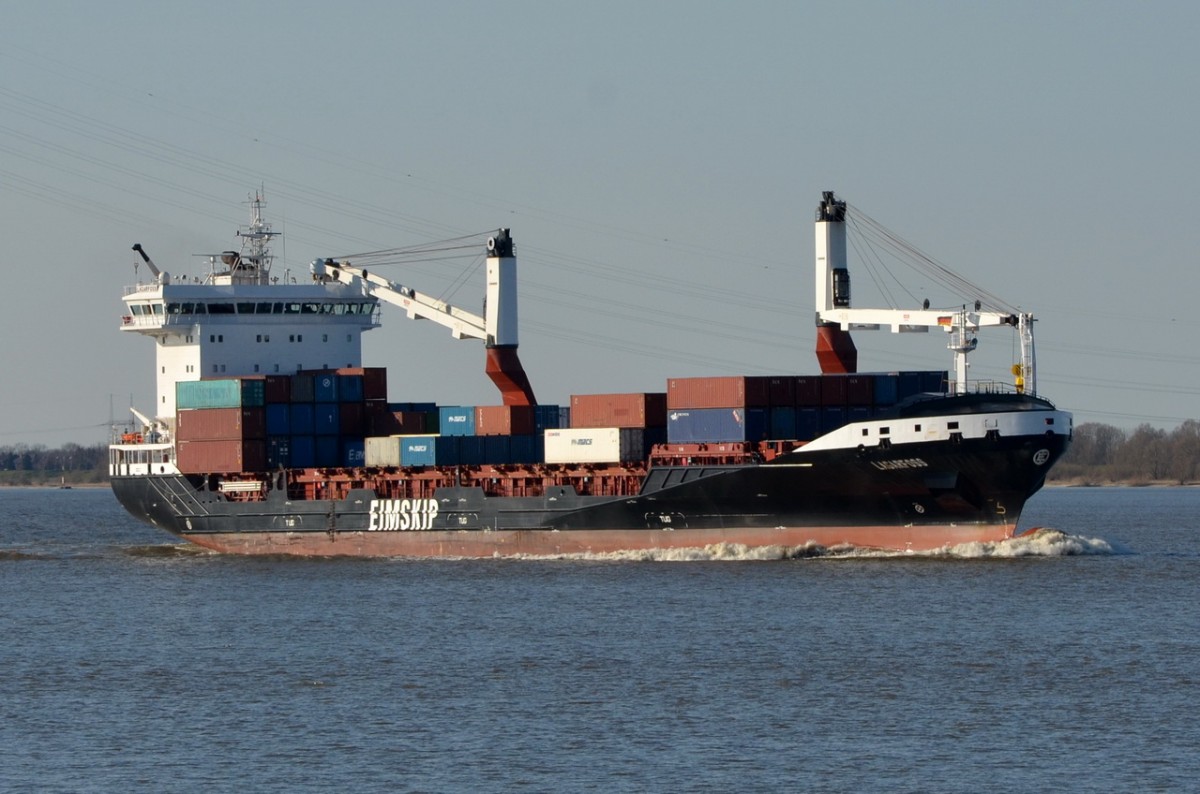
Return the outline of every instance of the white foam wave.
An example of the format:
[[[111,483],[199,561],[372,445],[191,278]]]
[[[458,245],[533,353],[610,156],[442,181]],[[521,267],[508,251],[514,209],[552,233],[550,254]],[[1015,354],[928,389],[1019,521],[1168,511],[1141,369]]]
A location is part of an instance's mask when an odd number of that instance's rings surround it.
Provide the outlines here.
[[[1054,557],[1113,554],[1114,550],[1108,542],[1101,539],[1072,535],[1053,529],[1039,529],[1027,534],[997,542],[971,542],[923,552],[913,552],[844,546],[826,547],[811,543],[798,547],[772,546],[754,547],[733,543],[721,543],[689,548],[636,550],[601,553],[586,553],[551,555],[522,555],[508,559],[538,560],[568,560],[632,562],[764,561],[808,558],[843,559],[927,558],[932,559],[1002,559],[1028,557]]]

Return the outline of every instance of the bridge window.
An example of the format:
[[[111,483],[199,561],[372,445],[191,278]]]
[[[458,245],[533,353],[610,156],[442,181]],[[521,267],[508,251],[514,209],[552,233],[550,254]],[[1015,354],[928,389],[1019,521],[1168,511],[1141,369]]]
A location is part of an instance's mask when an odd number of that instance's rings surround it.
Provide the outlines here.
[[[237,312],[240,314],[255,314],[255,303],[244,302],[237,304]]]
[[[208,314],[231,314],[235,313],[235,309],[234,304],[228,303],[211,303],[207,305]]]

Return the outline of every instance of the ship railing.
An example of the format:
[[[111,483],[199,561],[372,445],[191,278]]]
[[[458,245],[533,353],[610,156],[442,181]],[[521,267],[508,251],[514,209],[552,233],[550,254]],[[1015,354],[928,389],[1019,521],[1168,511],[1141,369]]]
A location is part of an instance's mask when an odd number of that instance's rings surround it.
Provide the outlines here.
[[[1033,396],[1033,392],[1018,387],[1009,381],[991,380],[969,380],[967,384],[966,393],[973,394],[1029,394]],[[952,394],[956,393],[957,381],[947,381],[946,386],[947,393]]]

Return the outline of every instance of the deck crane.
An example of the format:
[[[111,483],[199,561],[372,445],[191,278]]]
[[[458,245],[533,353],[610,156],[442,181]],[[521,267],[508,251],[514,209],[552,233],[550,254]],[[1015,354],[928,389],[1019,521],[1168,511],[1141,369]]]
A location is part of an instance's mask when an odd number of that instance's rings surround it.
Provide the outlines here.
[[[375,297],[404,309],[410,319],[428,319],[447,327],[455,339],[478,339],[485,343],[487,352],[486,373],[501,391],[503,404],[514,406],[536,405],[534,393],[518,356],[518,326],[516,261],[509,229],[501,229],[487,240],[485,317],[479,316],[345,262],[338,263],[331,259],[316,260],[310,264],[314,280],[321,283],[335,282],[360,287],[364,295]]]
[[[931,328],[940,328],[953,335],[947,347],[953,352],[955,373],[954,392],[961,394],[967,392],[967,355],[977,347],[976,334],[982,327],[1011,326],[1017,329],[1020,340],[1021,361],[1013,367],[1016,390],[1036,394],[1036,362],[1034,350],[1032,314],[982,311],[979,300],[973,306],[951,311],[929,309],[927,300],[921,309],[850,309],[850,284],[847,266],[845,217],[846,203],[835,198],[833,192],[825,191],[817,211],[815,263],[816,283],[815,300],[818,331],[816,350],[823,373],[851,373],[857,371],[857,351],[849,335],[849,330],[877,330],[886,327],[894,333],[911,332],[926,332]]]

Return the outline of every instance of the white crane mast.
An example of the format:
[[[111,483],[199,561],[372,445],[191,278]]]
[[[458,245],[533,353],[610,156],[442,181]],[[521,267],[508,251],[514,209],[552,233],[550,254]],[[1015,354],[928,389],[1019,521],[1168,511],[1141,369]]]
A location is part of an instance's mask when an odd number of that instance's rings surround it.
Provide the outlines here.
[[[1036,365],[1034,351],[1032,314],[982,311],[978,300],[973,309],[965,305],[959,310],[930,310],[927,305],[919,309],[856,309],[850,307],[850,285],[846,251],[845,202],[836,200],[832,192],[825,192],[817,214],[815,252],[816,291],[816,321],[818,325],[835,325],[843,331],[890,329],[893,333],[926,332],[931,328],[940,328],[952,335],[947,347],[954,353],[955,393],[966,393],[968,386],[968,356],[977,346],[976,332],[985,327],[1008,326],[1016,328],[1020,339],[1021,361],[1014,369],[1017,390],[1036,393]]]

